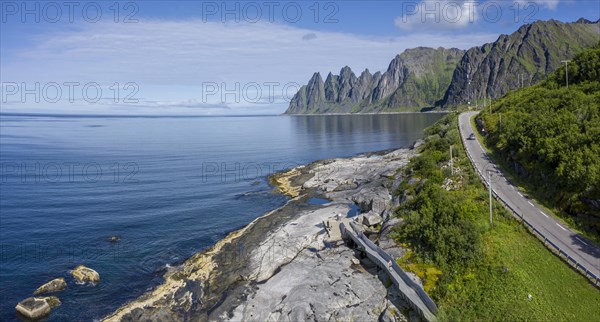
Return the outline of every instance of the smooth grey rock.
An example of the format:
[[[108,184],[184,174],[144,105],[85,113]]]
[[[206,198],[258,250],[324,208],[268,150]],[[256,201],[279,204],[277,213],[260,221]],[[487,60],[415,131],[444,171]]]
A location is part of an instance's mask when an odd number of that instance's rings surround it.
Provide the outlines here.
[[[336,214],[347,214],[353,199],[361,197],[372,207],[380,200],[381,212],[389,212],[390,195],[387,187],[391,186],[391,181],[385,174],[404,166],[415,153],[407,149],[400,149],[383,155],[363,155],[346,159],[335,159],[317,162],[303,169],[307,179],[301,182],[302,188],[325,192],[324,197],[332,201],[327,204],[307,208],[285,207],[250,224],[245,232],[226,243],[216,243],[220,250],[210,255],[215,264],[207,269],[200,265],[206,263],[206,254],[197,254],[182,266],[183,272],[165,277],[166,282],[147,294],[129,303],[106,319],[107,322],[148,320],[155,321],[203,321],[207,320],[258,321],[307,320],[326,321],[376,321],[387,307],[393,307],[396,312],[403,312],[408,306],[404,301],[388,299],[393,292],[377,274],[377,267],[367,259],[358,261],[354,250],[345,246],[342,241],[331,241],[321,224],[333,219]],[[366,236],[376,239],[380,231],[357,223]],[[225,254],[240,252],[240,245],[246,246],[242,256],[229,259]],[[224,296],[220,306],[207,313],[208,308],[216,304],[220,296]],[[338,187],[356,183],[357,188],[343,191]],[[204,274],[208,274],[211,283],[204,284]],[[279,214],[291,217],[284,220]]]

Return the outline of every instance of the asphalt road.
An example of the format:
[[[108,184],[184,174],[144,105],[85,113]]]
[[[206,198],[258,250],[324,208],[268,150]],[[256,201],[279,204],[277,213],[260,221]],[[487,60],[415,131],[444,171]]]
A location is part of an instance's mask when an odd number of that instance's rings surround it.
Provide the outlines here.
[[[487,183],[489,171],[491,174],[492,189],[498,197],[507,204],[521,217],[566,254],[598,278],[600,274],[600,248],[584,237],[574,232],[552,216],[544,211],[538,204],[520,192],[516,186],[511,183],[507,179],[491,161],[478,139],[471,140],[467,139],[471,133],[475,132],[469,119],[478,112],[466,112],[459,115],[459,123],[460,131],[465,147],[468,151],[477,170]]]

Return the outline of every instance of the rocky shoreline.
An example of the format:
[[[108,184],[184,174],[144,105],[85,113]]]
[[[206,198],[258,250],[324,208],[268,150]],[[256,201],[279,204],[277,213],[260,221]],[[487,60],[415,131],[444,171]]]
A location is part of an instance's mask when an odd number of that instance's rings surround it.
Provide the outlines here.
[[[354,220],[363,224],[366,232],[393,256],[401,256],[403,252],[385,234],[397,220],[391,214],[400,201],[390,193],[401,178],[397,170],[406,165],[411,157],[415,155],[415,150],[401,149],[348,158],[323,160],[274,175],[270,179],[280,192],[293,198],[285,205],[260,217],[245,227],[228,235],[212,247],[191,257],[180,266],[171,268],[165,275],[163,283],[140,297],[126,304],[104,319],[104,321],[137,321],[141,320],[164,321],[210,321],[341,320],[370,320],[393,321],[418,320],[417,316],[392,288],[387,289],[388,279],[367,259],[361,259],[325,226],[338,215],[344,217],[358,207],[361,214]],[[327,198],[317,205],[310,201],[315,198]]]

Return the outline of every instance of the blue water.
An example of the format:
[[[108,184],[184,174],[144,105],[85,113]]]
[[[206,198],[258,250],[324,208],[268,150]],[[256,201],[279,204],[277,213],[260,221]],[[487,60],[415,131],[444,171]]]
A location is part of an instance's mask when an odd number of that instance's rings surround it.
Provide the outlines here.
[[[307,203],[311,205],[324,205],[330,202],[331,202],[331,200],[320,198],[312,197],[307,200]]]
[[[58,295],[63,304],[50,315],[49,321],[90,320],[100,318],[159,283],[167,264],[174,265],[214,243],[231,231],[240,228],[262,214],[284,204],[286,197],[271,192],[266,176],[276,171],[324,158],[351,156],[363,152],[408,146],[422,135],[422,130],[441,116],[433,114],[412,115],[225,117],[67,117],[2,115],[0,119],[0,161],[1,165],[0,218],[0,321],[16,320],[15,305],[44,283],[56,277],[65,277],[69,287]],[[101,274],[101,281],[97,286],[75,285],[67,271],[82,263],[96,270]],[[118,242],[107,241],[112,236],[121,237]]]

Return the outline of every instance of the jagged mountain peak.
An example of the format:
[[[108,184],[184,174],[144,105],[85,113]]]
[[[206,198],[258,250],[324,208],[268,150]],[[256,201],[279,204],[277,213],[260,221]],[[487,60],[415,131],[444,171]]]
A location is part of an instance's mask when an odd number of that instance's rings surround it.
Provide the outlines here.
[[[436,105],[446,107],[472,102],[481,102],[484,97],[499,97],[510,90],[535,83],[560,66],[560,61],[571,58],[584,49],[595,45],[600,38],[599,21],[591,22],[583,18],[571,23],[566,23],[555,20],[538,21],[522,26],[511,35],[500,35],[496,41],[472,48],[468,50],[422,47],[410,48],[394,56],[385,71],[378,71],[371,75],[367,68],[357,78],[348,66],[341,68],[339,76],[329,74],[324,85],[317,72],[311,79],[293,98],[286,113],[343,113],[416,110]]]
[[[393,58],[384,72],[378,71],[373,75],[367,68],[357,77],[349,66],[345,66],[340,70],[339,75],[328,74],[323,86],[323,100],[316,99],[318,93],[312,92],[321,90],[315,84],[315,75],[303,91],[303,88],[294,96],[286,113],[292,114],[303,113],[322,113],[326,112],[337,113],[360,112],[365,108],[377,110],[384,110],[389,108],[391,104],[402,104],[404,109],[419,109],[425,106],[431,106],[443,96],[443,92],[448,85],[454,67],[464,52],[457,49],[450,49],[421,47],[404,51]],[[427,89],[424,83],[436,83],[435,87]]]

